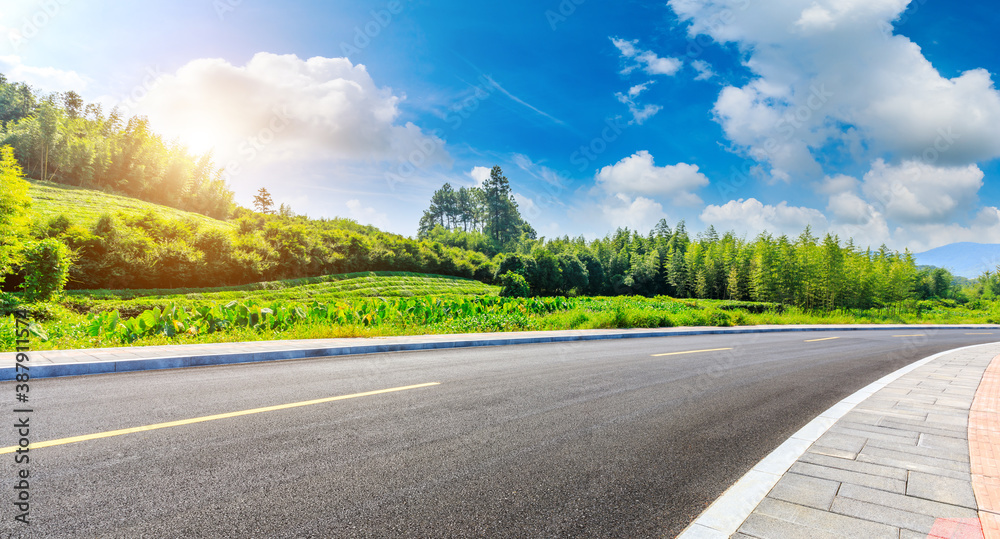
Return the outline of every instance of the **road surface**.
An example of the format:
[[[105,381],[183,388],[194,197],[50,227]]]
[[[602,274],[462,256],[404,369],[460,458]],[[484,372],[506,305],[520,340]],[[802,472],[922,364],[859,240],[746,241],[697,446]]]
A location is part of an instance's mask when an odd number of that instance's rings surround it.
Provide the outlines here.
[[[30,450],[30,527],[14,522],[15,454],[1,454],[0,529],[4,536],[65,537],[673,537],[753,465],[818,414],[865,385],[913,361],[948,349],[1000,340],[1000,332],[961,330],[785,333],[673,337],[411,352],[41,380],[31,384],[31,442],[53,441],[53,445]],[[1,447],[14,445],[13,382],[0,384],[5,419]]]

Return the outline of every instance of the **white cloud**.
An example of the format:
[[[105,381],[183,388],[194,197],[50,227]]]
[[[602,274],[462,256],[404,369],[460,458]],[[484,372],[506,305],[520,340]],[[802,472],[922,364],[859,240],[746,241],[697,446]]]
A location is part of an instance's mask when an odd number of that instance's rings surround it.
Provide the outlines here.
[[[923,55],[919,47],[904,36],[892,35],[892,23],[906,8],[910,0],[765,0],[733,4],[727,0],[669,0],[668,5],[690,26],[689,34],[707,34],[719,42],[735,44],[747,54],[745,64],[756,76],[743,87],[725,87],[716,103],[715,113],[729,139],[772,168],[772,176],[781,179],[800,177],[815,179],[823,176],[813,152],[847,152],[850,157],[866,160],[885,157],[894,162],[921,158],[942,165],[964,165],[1000,157],[1000,96],[988,72],[977,68],[950,79],[942,76]]]
[[[363,65],[353,65],[348,59],[315,57],[304,61],[296,56],[258,53],[244,66],[233,65],[222,59],[203,59],[192,61],[173,74],[163,76],[151,85],[147,96],[138,103],[138,112],[148,115],[155,128],[201,151],[214,146],[220,159],[236,159],[245,163],[262,153],[272,160],[332,159],[336,160],[409,162],[419,167],[435,163],[451,163],[442,141],[411,123],[399,124],[399,103],[405,98],[376,85]]]
[[[637,125],[642,125],[645,121],[653,116],[661,110],[661,106],[652,104],[640,105],[636,102],[636,98],[648,88],[652,81],[634,86],[625,94],[620,92],[615,94],[619,102],[627,105],[633,118],[629,123]]]
[[[623,193],[631,195],[663,196],[670,197],[672,205],[692,205],[701,204],[701,199],[693,192],[709,184],[709,179],[699,171],[699,166],[682,163],[660,167],[655,166],[653,156],[647,151],[643,150],[599,171],[596,177],[597,184],[610,193]]]
[[[703,60],[694,60],[691,64],[698,74],[695,78],[695,80],[708,80],[714,77],[716,74],[709,63]]]
[[[849,225],[861,225],[869,223],[874,218],[876,213],[875,208],[855,194],[850,192],[844,192],[831,196],[827,208],[827,212],[839,221]]]
[[[542,212],[542,210],[534,200],[514,191],[513,196],[518,205],[519,211],[523,218],[529,222],[540,217]]]
[[[876,247],[890,240],[889,228],[883,216],[868,204],[852,195],[834,197],[828,210],[834,217],[833,221],[818,209],[793,206],[784,201],[776,205],[766,205],[754,198],[735,200],[722,205],[709,205],[698,218],[707,225],[712,224],[719,230],[732,230],[746,232],[749,239],[764,231],[776,235],[798,236],[808,225],[814,235],[821,237],[828,233],[838,236],[844,242],[853,237],[856,246],[863,248],[870,246]]]
[[[613,227],[627,227],[633,230],[646,231],[652,229],[659,220],[667,217],[661,204],[651,199],[642,196],[633,198],[627,195],[619,193],[606,201],[601,207],[606,223]]]
[[[638,40],[629,41],[618,38],[611,38],[613,43],[620,52],[623,59],[633,61],[627,67],[622,70],[622,74],[628,74],[635,70],[640,68],[649,75],[662,75],[671,76],[676,74],[683,65],[682,61],[676,58],[663,58],[651,51],[640,49],[636,47]]]
[[[20,56],[13,55],[0,56],[0,72],[6,76],[9,82],[23,82],[46,92],[56,92],[75,91],[79,93],[85,90],[88,85],[88,79],[74,71],[62,70],[50,67],[37,67],[24,64]]]
[[[765,231],[775,234],[797,235],[807,226],[811,226],[815,230],[826,230],[829,226],[829,222],[822,212],[811,208],[790,206],[784,201],[775,206],[765,205],[755,198],[731,201],[722,206],[708,205],[699,216],[704,223],[713,225],[719,230],[737,230],[751,232],[755,234]]]
[[[834,195],[846,192],[851,192],[856,191],[861,182],[855,178],[842,174],[832,176],[828,176],[817,186],[817,190],[821,193],[829,195]]]
[[[474,167],[468,174],[475,182],[475,187],[482,187],[485,181],[490,178],[491,174],[491,168],[487,167]]]
[[[983,183],[984,173],[975,165],[960,167],[939,167],[914,161],[906,161],[899,165],[890,165],[879,159],[873,163],[871,171],[864,176],[862,190],[869,200],[881,204],[887,217],[900,223],[913,224],[945,223],[954,220],[959,213],[967,213],[975,208],[977,201],[977,194]]]
[[[379,212],[372,207],[365,207],[357,198],[347,201],[346,206],[348,209],[348,217],[364,225],[371,225],[384,230],[388,228],[389,224],[389,220],[387,214]]]

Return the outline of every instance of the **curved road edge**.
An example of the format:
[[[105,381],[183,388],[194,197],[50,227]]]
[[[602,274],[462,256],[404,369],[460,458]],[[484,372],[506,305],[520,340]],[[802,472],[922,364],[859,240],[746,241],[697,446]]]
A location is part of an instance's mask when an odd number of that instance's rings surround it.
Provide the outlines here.
[[[859,405],[904,376],[941,358],[964,351],[987,347],[994,347],[986,364],[1000,365],[994,358],[1000,350],[997,343],[988,343],[947,350],[915,362],[883,377],[839,402],[807,424],[756,465],[727,490],[679,535],[677,539],[707,539],[728,538],[742,531],[741,527],[758,508],[788,472],[813,444]],[[869,522],[862,523],[859,519],[858,524],[873,524]],[[971,407],[972,397],[969,401]]]

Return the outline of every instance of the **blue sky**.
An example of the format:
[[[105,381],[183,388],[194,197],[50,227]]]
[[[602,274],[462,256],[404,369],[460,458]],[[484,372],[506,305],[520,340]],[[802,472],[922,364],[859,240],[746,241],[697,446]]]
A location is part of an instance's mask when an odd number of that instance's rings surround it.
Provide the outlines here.
[[[487,168],[500,164],[510,179],[525,216],[543,236],[602,236],[620,225],[647,231],[658,219],[683,220],[696,232],[711,224],[752,237],[762,230],[796,235],[805,225],[868,245],[922,250],[957,241],[1000,241],[997,176],[1000,171],[1000,97],[992,81],[1000,69],[995,32],[1000,17],[988,2],[945,3],[938,0],[682,0],[608,3],[585,0],[504,2],[191,0],[128,2],[117,0],[0,1],[0,71],[48,91],[75,89],[91,100],[148,116],[158,130],[200,151],[212,148],[243,205],[261,185],[296,211],[314,216],[345,216],[411,236],[433,190],[445,183],[473,186]]]

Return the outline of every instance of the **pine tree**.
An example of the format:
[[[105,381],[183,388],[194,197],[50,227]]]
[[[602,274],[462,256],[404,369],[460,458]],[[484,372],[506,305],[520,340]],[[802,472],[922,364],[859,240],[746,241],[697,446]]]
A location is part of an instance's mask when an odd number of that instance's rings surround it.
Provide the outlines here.
[[[274,214],[274,204],[271,196],[267,189],[262,187],[254,197],[253,204],[255,208],[259,213],[268,214]]]

